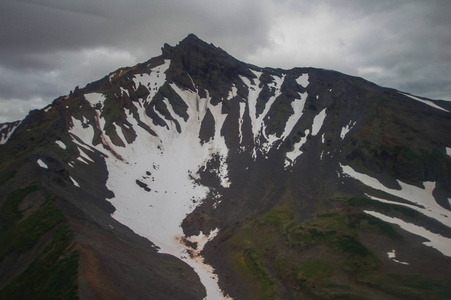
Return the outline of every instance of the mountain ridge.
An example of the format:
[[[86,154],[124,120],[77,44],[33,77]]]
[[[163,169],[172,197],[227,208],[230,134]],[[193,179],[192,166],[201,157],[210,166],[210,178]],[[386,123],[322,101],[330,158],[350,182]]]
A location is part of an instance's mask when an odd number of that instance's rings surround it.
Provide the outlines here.
[[[0,166],[2,177],[1,191],[6,195],[32,183],[57,196],[56,207],[62,210],[74,235],[74,248],[79,252],[78,295],[82,298],[114,298],[108,289],[123,280],[124,292],[116,291],[123,299],[125,290],[137,298],[183,297],[185,291],[193,298],[217,298],[227,295],[236,299],[265,298],[331,298],[341,296],[364,298],[450,295],[444,284],[450,264],[446,248],[450,239],[451,151],[449,105],[378,86],[363,79],[333,71],[311,68],[278,69],[257,67],[238,61],[221,49],[190,35],[175,46],[163,45],[162,55],[131,67],[121,68],[98,80],[57,99],[44,109],[32,111],[21,123],[0,124],[2,162]],[[405,222],[424,228],[423,239],[430,238],[432,248],[421,245],[421,239],[407,229]],[[425,284],[435,286],[431,293],[409,285],[405,272]],[[409,265],[393,261],[390,246],[394,243]],[[129,248],[139,254],[137,259],[123,254],[118,258],[105,253],[105,249],[117,254]],[[163,281],[171,288],[173,275],[179,278],[176,290],[155,288]],[[92,276],[94,269],[102,270],[100,283],[111,282],[102,287]],[[391,287],[389,278],[396,275],[395,282],[403,288]],[[328,254],[332,260],[323,255],[315,256],[314,251]],[[164,260],[174,267],[172,271],[165,267]],[[134,284],[129,278],[142,278]],[[1,206],[8,202],[2,197]],[[120,274],[121,267],[128,271]]]

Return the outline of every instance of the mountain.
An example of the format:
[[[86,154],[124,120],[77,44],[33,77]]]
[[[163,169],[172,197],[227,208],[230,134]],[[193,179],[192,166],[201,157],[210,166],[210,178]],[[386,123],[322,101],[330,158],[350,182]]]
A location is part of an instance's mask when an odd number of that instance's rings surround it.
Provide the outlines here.
[[[161,55],[132,67],[121,68],[99,80],[56,99],[44,109],[31,111],[24,120],[0,125],[0,299],[64,298],[69,299],[319,299],[449,299],[451,274],[451,103],[423,98],[376,85],[363,79],[328,70],[312,68],[279,69],[258,67],[237,60],[221,49],[206,43],[191,34],[175,46],[164,45]]]

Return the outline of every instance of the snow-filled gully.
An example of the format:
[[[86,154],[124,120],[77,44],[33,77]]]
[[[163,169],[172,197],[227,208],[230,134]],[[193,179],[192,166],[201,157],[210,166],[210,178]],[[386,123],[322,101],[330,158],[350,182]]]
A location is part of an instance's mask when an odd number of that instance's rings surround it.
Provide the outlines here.
[[[164,101],[172,117],[178,121],[181,127],[181,133],[176,131],[174,122],[165,120],[169,127],[156,126],[147,117],[141,104],[137,107],[140,120],[145,123],[157,133],[157,137],[150,134],[140,126],[129,110],[127,120],[138,136],[133,143],[129,144],[124,140],[126,147],[113,146],[108,136],[104,135],[105,139],[104,143],[111,147],[114,154],[107,153],[103,145],[97,145],[96,149],[107,154],[106,163],[109,175],[106,186],[114,193],[114,197],[109,200],[116,209],[112,216],[118,221],[154,243],[160,253],[170,254],[182,260],[192,267],[205,287],[208,299],[227,299],[219,287],[217,278],[212,267],[204,262],[200,254],[205,244],[216,236],[218,230],[202,232],[197,236],[186,237],[181,226],[182,221],[206,198],[211,189],[195,183],[196,173],[213,155],[219,155],[223,166],[217,173],[223,187],[229,187],[227,166],[225,162],[228,152],[224,139],[219,133],[226,115],[221,114],[222,104],[211,106],[209,97],[201,99],[197,93],[181,89],[174,85],[170,85],[188,105],[188,118],[186,122],[173,111],[168,101]],[[201,145],[198,135],[202,120],[209,109],[215,120],[215,136],[209,141]],[[74,120],[71,132],[88,144],[92,144],[93,127],[84,128],[82,122]],[[90,94],[86,96],[92,105],[103,101],[100,95]],[[195,250],[186,245],[185,240],[198,244]],[[143,81],[157,75],[152,72],[147,76],[139,79]],[[165,69],[160,66],[157,74],[164,74]],[[98,125],[104,121],[99,119]]]
[[[150,135],[139,127],[134,118],[130,116],[128,120],[138,132],[138,137],[133,143],[125,148],[115,148],[124,161],[116,160],[107,161],[109,176],[107,186],[115,193],[115,197],[110,200],[116,209],[113,217],[133,230],[138,234],[147,238],[160,248],[159,252],[174,255],[189,264],[196,271],[205,287],[208,299],[220,299],[225,297],[218,286],[217,278],[212,267],[203,263],[202,257],[197,255],[189,256],[188,250],[192,251],[183,242],[185,236],[181,227],[182,222],[208,194],[209,189],[203,186],[195,184],[193,180],[199,168],[215,154],[223,158],[227,156],[228,152],[223,138],[217,132],[212,140],[204,144],[200,143],[198,136],[201,124],[198,120],[202,120],[208,107],[215,118],[215,124],[222,124],[224,118],[220,113],[220,104],[217,108],[209,107],[209,98],[197,99],[201,105],[192,108],[191,104],[196,103],[197,94],[187,91],[183,91],[174,85],[173,88],[189,106],[188,112],[189,116],[187,123],[170,109],[171,116],[178,121],[181,126],[181,133],[178,133],[173,122],[165,120],[170,128],[149,125],[157,133],[158,139]],[[208,233],[202,233],[197,237],[189,237],[198,241],[198,253],[205,244],[215,236],[216,231]],[[224,186],[228,184],[227,171],[222,171],[219,175]],[[146,186],[147,190],[137,185],[137,181]],[[218,132],[220,127],[216,126]]]

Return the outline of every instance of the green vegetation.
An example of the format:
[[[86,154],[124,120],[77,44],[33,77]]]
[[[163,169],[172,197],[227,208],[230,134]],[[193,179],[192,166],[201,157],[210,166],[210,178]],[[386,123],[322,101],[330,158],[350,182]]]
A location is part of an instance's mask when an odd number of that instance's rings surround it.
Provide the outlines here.
[[[69,251],[73,237],[67,225],[63,225],[58,227],[52,240],[50,241],[37,258],[27,269],[0,292],[0,299],[78,299],[77,292],[76,277],[78,265],[78,253],[75,251]]]
[[[381,266],[379,258],[360,241],[359,234],[363,232],[385,236],[391,239],[401,238],[391,226],[353,207],[358,199],[347,199],[348,204],[343,208],[318,214],[316,218],[302,222],[296,220],[289,205],[277,207],[265,215],[244,225],[227,243],[232,254],[230,261],[236,273],[240,278],[259,299],[283,299],[283,291],[288,288],[297,297],[302,297],[296,291],[323,299],[371,299],[371,291],[377,289],[390,294],[414,299],[415,297],[422,299],[428,296],[439,298],[450,292],[443,278],[432,278],[425,275],[421,277],[408,277],[423,283],[421,287],[411,284],[405,275],[387,274]],[[428,290],[425,286],[432,286]]]
[[[428,276],[420,274],[375,274],[363,278],[362,281],[396,296],[408,299],[451,299],[451,287],[448,279],[437,277]]]
[[[64,216],[61,211],[54,207],[54,196],[46,196],[43,190],[36,186],[30,186],[10,193],[0,211],[0,245],[0,263],[12,255],[16,261],[20,261],[24,254],[33,254],[33,260],[23,272],[12,280],[7,286],[0,291],[0,299],[77,299],[77,293],[76,279],[78,264],[78,254],[72,248],[73,235],[64,220]]]
[[[38,186],[30,186],[23,189],[17,190],[8,195],[6,202],[3,205],[0,210],[0,233],[4,233],[11,227],[21,219],[22,215],[18,207],[21,201],[30,193],[34,192],[38,190]]]

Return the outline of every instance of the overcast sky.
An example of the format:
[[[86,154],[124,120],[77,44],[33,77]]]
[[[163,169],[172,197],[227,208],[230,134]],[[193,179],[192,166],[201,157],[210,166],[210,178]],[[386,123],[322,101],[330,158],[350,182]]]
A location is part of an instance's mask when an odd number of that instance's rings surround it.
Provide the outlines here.
[[[101,78],[120,67],[131,66],[160,54],[164,43],[175,45],[190,33],[195,33],[198,37],[223,49],[240,60],[260,66],[288,68],[309,66],[331,69],[362,77],[383,86],[391,87],[417,95],[435,99],[451,100],[451,0],[317,0],[313,1],[291,0],[126,0],[0,0],[0,123],[24,118],[30,109],[42,108],[59,96],[68,94],[76,86],[84,87],[88,83]]]

